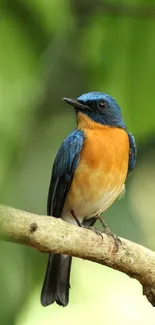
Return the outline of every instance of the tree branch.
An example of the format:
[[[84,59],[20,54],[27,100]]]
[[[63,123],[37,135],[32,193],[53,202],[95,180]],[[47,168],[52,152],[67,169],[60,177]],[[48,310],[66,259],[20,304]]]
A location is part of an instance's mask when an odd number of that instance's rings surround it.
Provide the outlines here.
[[[35,248],[42,252],[61,253],[74,256],[96,262],[125,273],[131,277],[137,279],[142,285],[144,294],[152,305],[155,306],[155,252],[133,242],[131,242],[125,239],[121,239],[122,242],[117,253],[113,253],[114,244],[113,239],[104,234],[103,235],[103,239],[92,231],[74,226],[56,218],[45,216],[41,216],[0,205],[0,235],[1,239],[30,246]]]

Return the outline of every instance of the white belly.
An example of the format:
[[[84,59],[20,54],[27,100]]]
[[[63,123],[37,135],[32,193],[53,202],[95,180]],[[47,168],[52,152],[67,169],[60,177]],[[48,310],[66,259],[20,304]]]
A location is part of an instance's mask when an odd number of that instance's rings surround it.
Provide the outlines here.
[[[83,219],[87,218],[88,219],[96,215],[103,213],[115,200],[119,195],[123,195],[125,191],[125,185],[123,184],[124,185],[120,188],[119,186],[115,186],[112,190],[105,192],[101,199],[96,202],[95,204],[91,204],[91,202],[87,202],[87,200],[81,200],[81,204],[79,206],[79,203],[73,207],[72,208],[74,211],[78,219],[82,224],[83,220]],[[72,216],[68,207],[64,206],[63,212],[62,215],[62,219],[69,223],[76,224],[76,222]]]

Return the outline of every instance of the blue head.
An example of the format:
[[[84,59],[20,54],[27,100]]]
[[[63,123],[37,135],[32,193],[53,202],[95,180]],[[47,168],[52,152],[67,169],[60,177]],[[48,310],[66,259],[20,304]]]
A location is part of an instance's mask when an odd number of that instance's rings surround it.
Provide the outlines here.
[[[98,92],[91,92],[84,94],[79,97],[75,100],[75,99],[64,98],[65,101],[69,104],[75,107],[77,113],[80,112],[85,114],[94,121],[101,124],[111,126],[118,127],[126,129],[126,127],[123,120],[120,108],[116,101],[110,96],[104,93]]]

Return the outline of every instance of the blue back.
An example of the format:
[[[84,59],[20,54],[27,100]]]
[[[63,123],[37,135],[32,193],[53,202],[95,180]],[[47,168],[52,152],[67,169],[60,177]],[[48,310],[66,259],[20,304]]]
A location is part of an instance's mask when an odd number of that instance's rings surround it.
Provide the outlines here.
[[[60,217],[63,209],[65,199],[70,187],[74,173],[79,161],[80,153],[82,149],[84,138],[84,133],[81,131],[76,129],[66,138],[60,147],[55,159],[53,167],[51,180],[49,189],[47,207],[47,211],[48,215],[52,215],[55,217]]]

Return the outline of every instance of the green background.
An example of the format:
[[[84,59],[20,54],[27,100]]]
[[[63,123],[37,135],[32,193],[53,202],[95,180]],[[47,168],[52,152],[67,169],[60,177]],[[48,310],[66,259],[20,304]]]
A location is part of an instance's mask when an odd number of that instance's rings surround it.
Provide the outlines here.
[[[0,1],[0,183],[1,203],[6,205],[40,214],[46,214],[46,201],[53,160],[63,139],[76,125],[75,115],[72,109],[62,102],[62,97],[67,96],[76,97],[83,93],[94,90],[107,92],[116,98],[122,109],[123,116],[128,128],[135,136],[138,148],[138,157],[135,171],[127,182],[125,199],[116,201],[103,216],[110,227],[116,234],[145,245],[151,249],[155,248],[155,140],[155,107],[154,103],[155,85],[155,1],[137,0],[131,4],[129,0],[120,2],[97,0],[11,0],[9,1]],[[32,249],[18,245],[0,242],[0,324],[4,325],[95,324],[142,324],[155,325],[155,310],[142,295],[142,289],[139,283],[123,274],[100,265],[74,258],[71,279],[70,304],[66,309],[55,305],[44,308],[40,305],[40,293],[46,265],[47,256]]]

